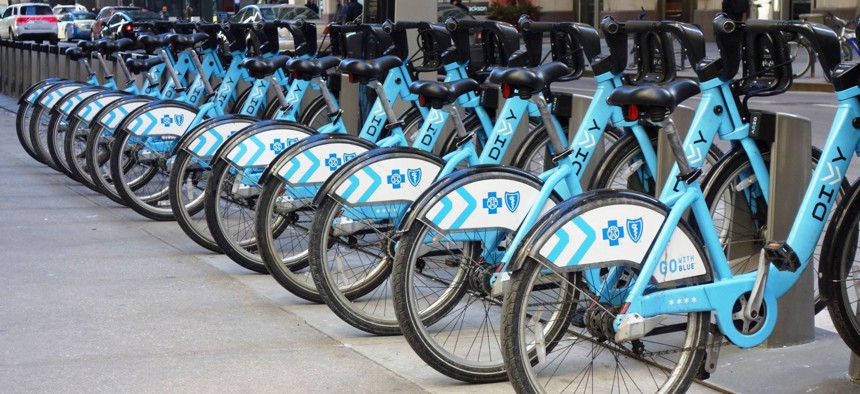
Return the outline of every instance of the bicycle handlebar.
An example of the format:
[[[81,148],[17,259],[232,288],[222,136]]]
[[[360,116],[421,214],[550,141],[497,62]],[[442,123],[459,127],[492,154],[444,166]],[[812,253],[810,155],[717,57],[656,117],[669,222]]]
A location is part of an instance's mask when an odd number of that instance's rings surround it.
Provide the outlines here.
[[[413,29],[429,28],[430,23],[422,21],[404,21],[394,22],[387,20],[382,23],[382,29],[384,33],[391,34],[395,32],[408,30]]]
[[[599,34],[595,28],[586,24],[574,22],[540,22],[531,20],[526,14],[519,18],[518,24],[524,32],[537,32],[541,33],[550,32],[563,32],[571,35],[581,47],[586,56],[586,60],[590,63],[600,54],[600,41]]]
[[[736,31],[763,32],[788,32],[795,33],[807,39],[815,52],[822,67],[829,76],[832,71],[841,61],[841,51],[838,37],[834,31],[825,25],[804,21],[788,20],[749,20],[745,22],[731,21],[728,17],[721,13],[714,20],[715,31],[725,34],[730,34]]]

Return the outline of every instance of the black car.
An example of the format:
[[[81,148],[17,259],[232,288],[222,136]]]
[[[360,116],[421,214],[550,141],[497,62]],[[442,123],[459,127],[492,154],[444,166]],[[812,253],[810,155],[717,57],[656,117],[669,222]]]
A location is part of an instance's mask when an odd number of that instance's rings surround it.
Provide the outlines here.
[[[105,23],[101,32],[102,37],[117,39],[118,38],[128,38],[135,39],[139,33],[152,33],[146,29],[139,26],[133,26],[132,22],[139,22],[155,20],[160,20],[161,18],[159,14],[151,11],[143,10],[116,11]]]

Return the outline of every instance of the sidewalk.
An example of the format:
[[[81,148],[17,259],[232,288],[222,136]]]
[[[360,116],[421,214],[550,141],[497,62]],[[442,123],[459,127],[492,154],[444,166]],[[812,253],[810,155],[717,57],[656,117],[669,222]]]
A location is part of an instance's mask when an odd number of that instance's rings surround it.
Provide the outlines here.
[[[0,234],[0,372],[4,392],[303,392],[372,393],[429,392],[512,393],[510,384],[466,385],[442,376],[424,364],[400,337],[374,337],[360,332],[343,323],[324,306],[308,304],[288,294],[269,277],[250,273],[223,256],[202,251],[173,222],[151,222],[32,160],[23,152],[14,134],[14,113],[0,109],[0,213],[3,219]],[[708,383],[722,386],[726,392],[765,393],[839,393],[859,390],[847,380],[848,350],[822,319],[815,343],[791,348],[742,351],[724,346],[717,372]],[[0,95],[0,107],[15,111],[15,100]],[[712,392],[697,384],[690,392]]]

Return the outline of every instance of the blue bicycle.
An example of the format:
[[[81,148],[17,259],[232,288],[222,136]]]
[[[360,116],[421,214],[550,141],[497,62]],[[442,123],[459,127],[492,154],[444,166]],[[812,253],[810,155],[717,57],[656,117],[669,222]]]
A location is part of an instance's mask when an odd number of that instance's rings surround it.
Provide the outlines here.
[[[758,269],[734,275],[729,261],[741,252],[722,242],[722,233],[715,225],[744,233],[751,224],[760,223],[762,197],[748,187],[751,173],[761,180],[768,172],[753,160],[758,146],[744,146],[750,153],[745,159],[735,156],[721,164],[737,171],[726,171],[719,206],[734,213],[732,222],[715,221],[698,182],[699,171],[688,159],[690,140],[682,144],[673,123],[667,117],[686,95],[656,86],[616,90],[609,100],[625,108],[626,117],[662,127],[666,134],[678,166],[676,185],[665,189],[660,200],[634,192],[601,191],[582,194],[559,205],[534,224],[512,256],[510,288],[503,305],[503,352],[511,381],[519,392],[611,391],[685,392],[695,377],[706,378],[714,369],[724,339],[741,348],[755,347],[765,341],[774,329],[778,312],[777,299],[790,289],[807,267],[860,138],[855,120],[860,114],[858,64],[839,64],[838,37],[826,26],[797,21],[761,21],[733,22],[721,13],[714,20],[715,35],[738,42],[745,39],[769,43],[750,60],[775,65],[778,74],[791,75],[791,70],[777,70],[791,61],[783,33],[799,34],[810,42],[833,83],[839,105],[828,139],[815,170],[786,241],[766,241],[757,248]],[[822,271],[830,270],[833,262],[822,259]],[[735,55],[722,51],[724,63]],[[856,341],[845,340],[856,351]],[[695,222],[683,219],[688,213]]]

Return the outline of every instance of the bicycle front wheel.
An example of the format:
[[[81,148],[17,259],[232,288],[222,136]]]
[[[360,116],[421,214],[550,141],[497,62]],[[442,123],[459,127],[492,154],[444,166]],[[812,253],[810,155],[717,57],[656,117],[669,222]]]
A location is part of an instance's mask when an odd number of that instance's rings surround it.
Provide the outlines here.
[[[860,299],[860,254],[858,250],[860,231],[857,226],[860,221],[860,183],[855,183],[847,197],[833,209],[833,219],[827,230],[820,262],[821,275],[818,282],[822,297],[826,299],[828,310],[835,327],[843,340],[855,354],[860,354],[860,316],[858,306]]]
[[[806,74],[811,68],[816,58],[816,56],[807,40],[801,38],[797,40],[788,41],[788,45],[789,55],[792,62],[792,70],[794,78],[798,78]]]

